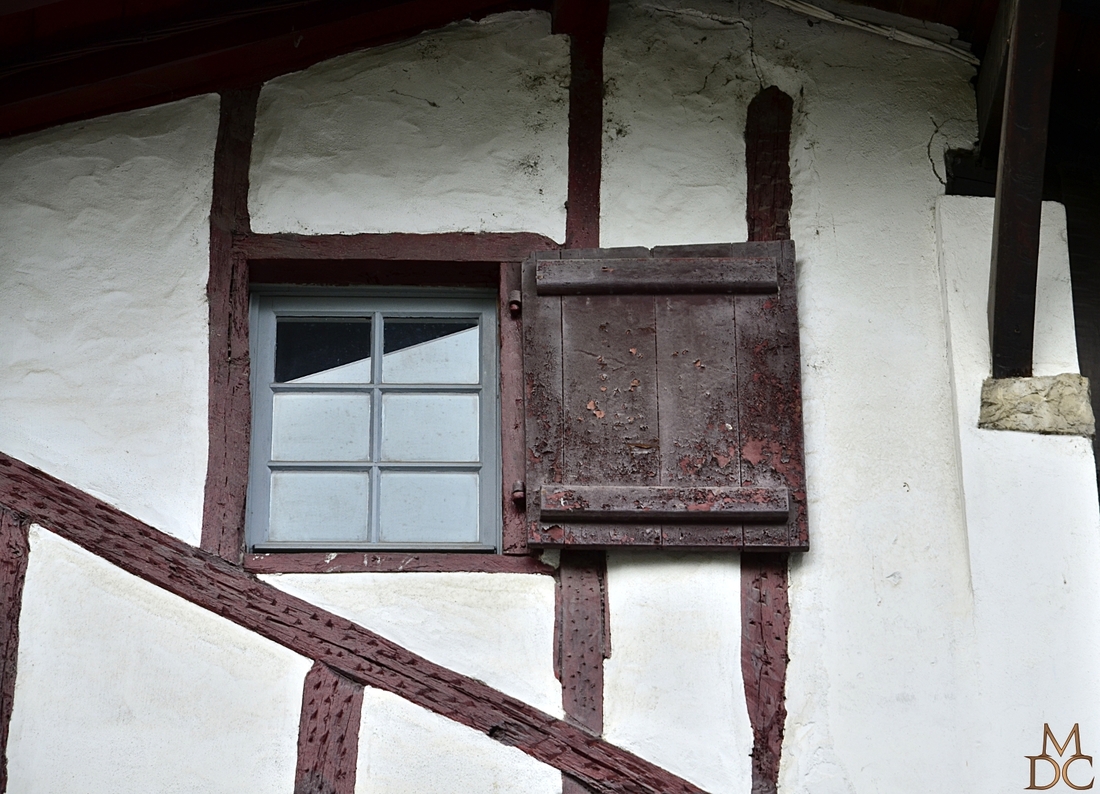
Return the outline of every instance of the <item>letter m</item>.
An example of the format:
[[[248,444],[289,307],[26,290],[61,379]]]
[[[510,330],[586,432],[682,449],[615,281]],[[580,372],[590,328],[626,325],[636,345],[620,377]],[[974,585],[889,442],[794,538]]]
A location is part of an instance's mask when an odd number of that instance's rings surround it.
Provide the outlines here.
[[[1057,751],[1057,757],[1063,757],[1072,739],[1074,743],[1075,749],[1073,756],[1081,756],[1079,729],[1079,723],[1075,723],[1064,743],[1060,745],[1058,741],[1051,731],[1048,724],[1044,723],[1044,731],[1042,755],[1049,756],[1047,745],[1048,739],[1054,746]]]

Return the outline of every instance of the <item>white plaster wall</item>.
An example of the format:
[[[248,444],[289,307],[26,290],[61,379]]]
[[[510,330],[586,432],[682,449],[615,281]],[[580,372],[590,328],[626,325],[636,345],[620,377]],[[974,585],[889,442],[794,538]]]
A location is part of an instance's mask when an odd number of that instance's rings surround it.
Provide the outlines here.
[[[1080,725],[1083,754],[1092,754],[1100,739],[1100,521],[1092,447],[1088,439],[977,429],[982,382],[990,373],[987,310],[993,207],[993,199],[940,197],[936,214],[940,261],[950,328],[950,350],[956,400],[961,472],[972,575],[977,646],[973,685],[977,705],[969,750],[971,790],[1019,790],[1031,782],[1026,756],[1041,753],[1044,722],[1062,743],[1075,723]],[[1036,308],[1035,375],[1078,372],[1064,209],[1059,204],[1044,204]],[[1093,773],[1084,761],[1072,766],[1075,784],[1086,784]],[[1039,763],[1035,782],[1042,786],[1053,778],[1049,765]]]
[[[309,661],[119,569],[39,527],[30,528],[31,553],[21,616],[17,679],[7,756],[11,794],[192,792],[196,794],[291,791],[293,785],[303,682],[310,665]]]
[[[514,12],[461,23],[410,40],[337,58],[265,84],[260,97],[251,175],[250,210],[256,231],[344,234],[360,232],[528,231],[563,240],[565,219],[569,49],[566,37],[551,36],[548,13]]]
[[[277,587],[364,626],[443,666],[473,677],[553,715],[563,716],[561,689],[553,671],[553,635],[555,615],[555,583],[552,577],[541,575],[486,573],[344,573],[340,574],[285,574],[260,577]]]
[[[744,127],[748,102],[762,88],[775,83],[794,98],[792,235],[797,247],[811,547],[792,562],[788,713],[780,788],[787,792],[953,791],[967,764],[968,673],[974,647],[966,538],[956,464],[951,384],[933,224],[935,198],[942,194],[944,146],[968,146],[975,132],[971,68],[960,61],[855,30],[814,22],[764,2],[680,1],[613,4],[605,69],[608,83],[601,245],[645,245],[745,239]],[[704,710],[689,732],[669,725],[668,740],[690,742],[691,735],[728,729]],[[641,664],[625,659],[614,635],[611,665]],[[734,621],[721,642],[732,647],[739,642]],[[608,583],[613,604],[623,575],[619,570]],[[746,735],[735,751],[747,757],[752,743]],[[733,666],[734,686],[741,687],[739,666]]]
[[[205,96],[155,108],[116,115],[0,142],[0,291],[5,298],[0,313],[0,450],[26,461],[186,541],[199,541],[207,448],[207,327],[208,221],[218,108],[217,96]]]
[[[605,664],[604,738],[658,764],[714,794],[750,791],[751,769],[746,747],[752,750],[752,735],[741,674],[740,585],[739,557],[734,554],[658,554],[643,552],[612,552],[608,557],[608,592],[613,653]]]
[[[355,788],[356,794],[464,794],[561,794],[562,778],[558,770],[535,760],[518,749],[506,746],[475,730],[416,706],[393,694],[368,687],[365,691],[359,740],[359,761]]]

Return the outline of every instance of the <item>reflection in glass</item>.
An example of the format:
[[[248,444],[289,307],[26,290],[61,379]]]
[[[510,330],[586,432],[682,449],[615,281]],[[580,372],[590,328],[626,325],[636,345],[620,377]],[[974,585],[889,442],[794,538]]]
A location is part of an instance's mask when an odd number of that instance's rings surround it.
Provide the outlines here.
[[[369,474],[365,472],[323,472],[276,471],[271,474],[269,541],[332,542],[366,541],[369,500]]]
[[[383,381],[389,383],[479,383],[479,339],[477,320],[414,320],[386,318],[384,322],[383,347]]]
[[[275,382],[331,383],[336,382],[363,383],[370,382],[371,324],[368,318],[315,319],[279,318],[277,322],[275,360]]]
[[[273,398],[271,459],[282,461],[364,461],[370,458],[370,430],[371,400],[369,394],[298,393],[276,393]]]
[[[426,542],[443,543],[474,542],[478,540],[479,503],[478,494],[478,474],[471,472],[420,472],[382,471],[379,495],[380,521],[380,542]]]
[[[479,453],[479,397],[475,394],[411,394],[389,393],[382,396],[381,459],[389,461],[477,462]]]

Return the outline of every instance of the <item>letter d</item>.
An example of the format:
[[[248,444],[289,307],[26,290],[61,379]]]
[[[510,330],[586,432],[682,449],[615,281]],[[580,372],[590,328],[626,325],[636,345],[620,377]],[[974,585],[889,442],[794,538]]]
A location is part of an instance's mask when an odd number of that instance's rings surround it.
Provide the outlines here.
[[[1031,768],[1030,785],[1024,790],[1045,790],[1053,788],[1059,781],[1061,777],[1061,768],[1054,759],[1047,755],[1039,755],[1037,756],[1025,756],[1031,761]],[[1036,761],[1042,759],[1051,764],[1054,770],[1054,778],[1048,785],[1036,785],[1036,769],[1035,765]]]

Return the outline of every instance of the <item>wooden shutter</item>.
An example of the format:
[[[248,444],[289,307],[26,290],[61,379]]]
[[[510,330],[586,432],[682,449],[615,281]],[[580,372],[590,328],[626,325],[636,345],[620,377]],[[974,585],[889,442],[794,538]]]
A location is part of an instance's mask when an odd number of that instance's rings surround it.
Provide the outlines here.
[[[522,291],[526,427],[526,487],[528,543],[537,547],[605,548],[617,546],[798,550],[808,547],[793,242],[775,242],[539,252],[524,262]]]

